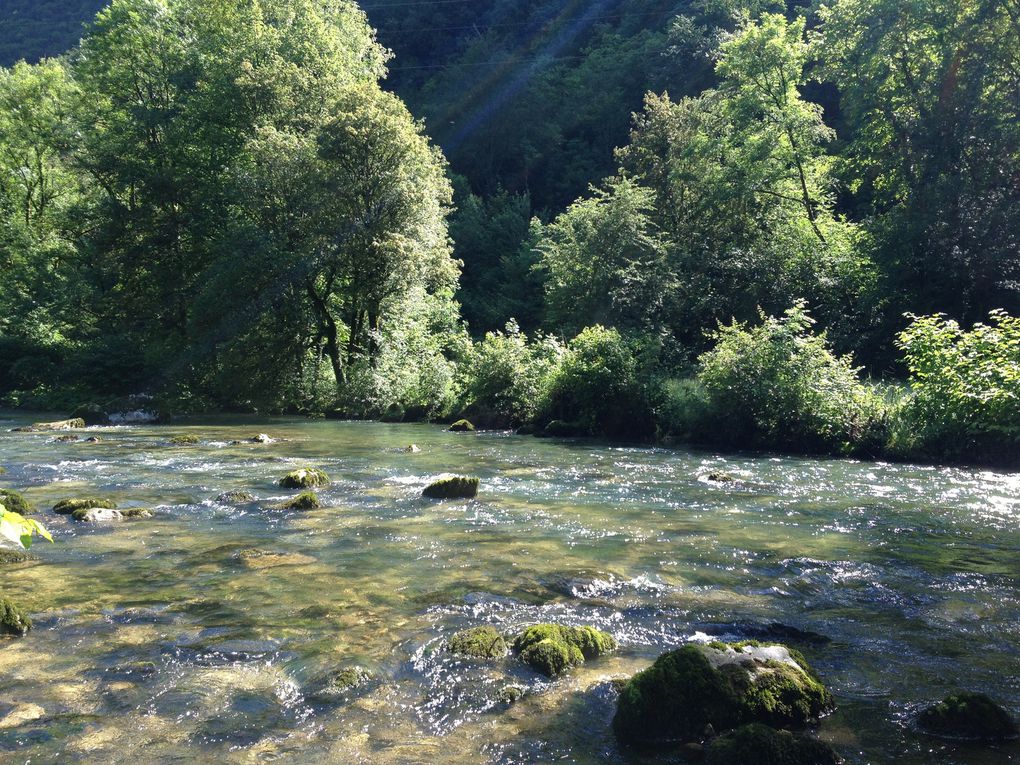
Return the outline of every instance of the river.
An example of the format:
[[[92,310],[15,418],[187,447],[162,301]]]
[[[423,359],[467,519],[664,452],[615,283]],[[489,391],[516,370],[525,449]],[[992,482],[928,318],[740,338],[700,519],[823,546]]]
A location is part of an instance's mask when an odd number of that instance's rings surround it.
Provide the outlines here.
[[[26,638],[0,642],[0,763],[548,763],[663,763],[675,760],[620,749],[609,728],[616,697],[609,680],[638,672],[662,652],[691,640],[752,636],[774,622],[800,631],[795,641],[836,696],[839,708],[817,731],[851,763],[994,764],[1020,761],[1020,742],[988,747],[951,744],[918,734],[910,722],[915,710],[957,689],[984,690],[1016,715],[1020,705],[1020,475],[951,468],[700,452],[544,440],[501,433],[451,434],[440,427],[286,419],[221,418],[161,426],[90,429],[102,442],[57,443],[52,434],[7,432],[31,419],[9,413],[0,419],[0,487],[22,490],[54,535],[55,544],[38,542],[30,563],[1,567],[4,594],[28,608],[36,625]],[[461,628],[489,624],[508,630],[541,621],[594,625],[615,635],[621,648],[552,682],[510,661],[483,665],[443,652],[443,640]],[[90,494],[111,495],[122,505],[152,507],[155,517],[101,526],[76,522],[48,510],[59,499]],[[285,512],[272,506],[293,494],[275,485],[288,470],[308,465],[326,469],[333,483],[319,492],[323,509]],[[311,702],[306,691],[327,670],[363,666],[374,679],[337,705]],[[425,483],[446,471],[479,476],[482,488],[476,500],[437,502],[420,497]],[[494,702],[495,691],[511,682],[527,690],[510,708]],[[252,491],[259,500],[235,505],[213,499],[231,489]],[[230,443],[263,432],[278,440],[268,445]],[[170,437],[197,435],[198,445],[171,445]],[[735,481],[708,481],[713,471],[726,471]]]

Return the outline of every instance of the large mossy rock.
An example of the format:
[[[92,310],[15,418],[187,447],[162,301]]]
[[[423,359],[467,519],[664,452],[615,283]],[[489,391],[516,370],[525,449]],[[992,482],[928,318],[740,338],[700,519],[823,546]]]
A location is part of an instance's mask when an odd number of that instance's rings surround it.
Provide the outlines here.
[[[979,741],[1000,741],[1016,738],[1020,733],[1016,723],[1008,712],[983,693],[963,692],[946,697],[943,701],[924,710],[918,717],[918,725],[925,731],[934,735],[957,739]]]
[[[474,425],[469,421],[465,419],[460,419],[451,425],[448,430],[451,432],[474,432],[476,429]]]
[[[462,498],[469,499],[477,496],[480,483],[480,478],[456,476],[440,479],[427,486],[423,491],[423,496],[435,499],[453,499]]]
[[[483,626],[461,631],[453,635],[446,643],[446,648],[449,652],[462,656],[480,659],[498,659],[508,655],[509,649],[505,639],[496,629],[490,626]]]
[[[112,498],[92,496],[93,497],[71,498],[59,501],[52,508],[54,513],[65,515],[70,515],[79,510],[86,510],[94,508],[106,508],[113,509],[117,507],[117,503]]]
[[[283,488],[296,489],[314,488],[330,484],[330,477],[323,470],[315,468],[302,468],[290,472],[279,481],[279,486]]]
[[[153,517],[152,511],[146,508],[129,508],[119,509],[100,507],[75,509],[71,514],[72,519],[79,522],[92,523],[108,523],[136,519]]]
[[[31,621],[27,613],[12,601],[6,598],[0,598],[0,633],[24,636],[31,629]]]
[[[706,750],[705,765],[839,765],[842,761],[838,754],[825,743],[760,724],[750,724],[737,729],[714,740]]]
[[[834,708],[833,699],[800,654],[781,645],[727,644],[716,643],[709,646],[691,645],[661,655],[652,666],[634,676],[622,690],[613,724],[617,736],[627,743],[681,743],[701,740],[708,725],[718,732],[751,723],[762,723],[778,727],[800,727]]]
[[[519,658],[534,669],[550,677],[556,677],[569,669],[616,649],[618,643],[611,635],[589,626],[581,627],[569,627],[553,624],[539,624],[527,628],[515,638],[513,647]]]
[[[35,512],[35,508],[17,491],[6,489],[0,489],[0,503],[7,511],[17,513],[24,516]]]

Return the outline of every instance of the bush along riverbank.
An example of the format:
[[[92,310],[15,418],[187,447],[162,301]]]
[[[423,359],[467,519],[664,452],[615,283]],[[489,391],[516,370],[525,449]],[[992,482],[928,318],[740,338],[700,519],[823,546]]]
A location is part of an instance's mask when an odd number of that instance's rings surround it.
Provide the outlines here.
[[[513,323],[464,348],[452,363],[457,371],[444,395],[430,404],[380,397],[326,409],[285,408],[274,412],[346,419],[379,419],[389,422],[437,421],[451,423],[450,430],[469,434],[477,429],[514,429],[523,434],[552,437],[591,437],[615,441],[856,458],[1020,467],[1020,319],[998,312],[968,330],[941,316],[914,317],[897,339],[906,378],[893,383],[865,379],[851,356],[837,354],[801,303],[778,317],[761,314],[757,324],[733,322],[711,332],[711,348],[689,364],[674,364],[659,343],[598,325],[586,328],[567,343],[543,334],[530,338]],[[67,423],[138,424],[166,421],[172,412],[217,411],[215,402],[186,397],[142,395],[105,401],[73,399],[72,420],[35,424],[33,430],[67,429]],[[25,398],[36,405],[68,400],[62,395],[55,398]]]

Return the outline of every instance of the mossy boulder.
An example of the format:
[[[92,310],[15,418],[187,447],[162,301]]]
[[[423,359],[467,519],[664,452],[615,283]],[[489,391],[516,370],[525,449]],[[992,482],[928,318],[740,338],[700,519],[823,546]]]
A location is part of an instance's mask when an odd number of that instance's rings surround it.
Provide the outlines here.
[[[70,418],[70,419],[58,421],[33,423],[32,425],[16,428],[14,432],[43,432],[81,429],[86,427],[85,419],[79,418]]]
[[[723,471],[714,471],[707,474],[706,479],[711,482],[716,483],[730,483],[736,481],[735,477]]]
[[[304,492],[289,500],[281,504],[280,508],[286,510],[306,510],[317,509],[321,507],[320,502],[315,492]]]
[[[563,438],[582,437],[590,434],[588,430],[585,426],[578,423],[570,422],[559,420],[553,420],[546,425],[537,435],[553,438]]]
[[[460,419],[453,423],[448,430],[451,432],[474,432],[476,429],[474,425],[469,421],[465,419]]]
[[[102,425],[108,424],[109,419],[109,414],[104,407],[98,404],[93,403],[83,405],[76,408],[71,414],[71,419],[81,419],[87,426]]]
[[[27,562],[33,560],[31,555],[21,550],[0,548],[0,565],[15,565]]]
[[[924,731],[934,735],[950,738],[978,741],[1000,741],[1016,738],[1020,733],[1016,723],[1009,713],[986,695],[980,693],[962,692],[947,697],[939,703],[922,711],[918,717],[918,725]]]
[[[279,486],[283,488],[296,489],[313,488],[328,485],[330,482],[330,478],[326,472],[316,468],[302,468],[290,472],[279,481]]]
[[[472,477],[464,477],[459,476],[439,479],[426,487],[423,491],[423,495],[428,498],[439,499],[473,498],[477,495],[480,483],[480,479]]]
[[[80,440],[79,436],[75,434],[67,434],[56,437],[53,441],[57,443],[71,443],[76,442]]]
[[[72,519],[79,522],[94,523],[104,523],[152,517],[152,511],[146,508],[128,508],[120,509],[96,507],[92,508],[82,508],[71,512]]]
[[[331,703],[341,701],[349,697],[353,691],[367,685],[373,681],[373,675],[367,670],[359,666],[354,666],[331,671],[313,683],[306,693],[306,698],[310,701],[318,703]]]
[[[497,703],[509,706],[515,703],[525,695],[527,690],[524,686],[515,684],[510,684],[501,687],[495,694],[495,700]]]
[[[169,442],[173,445],[195,445],[200,443],[199,437],[191,434],[187,434],[185,435],[180,435],[172,437]]]
[[[92,497],[71,498],[62,500],[56,503],[52,508],[54,513],[65,515],[69,515],[79,510],[86,510],[94,508],[108,508],[113,509],[117,507],[117,503],[113,499],[105,497],[91,496]]]
[[[496,629],[490,626],[483,626],[461,631],[453,635],[446,643],[446,649],[450,652],[462,656],[480,659],[498,659],[508,655],[509,649],[505,639]]]
[[[783,730],[777,730],[761,724],[749,724],[717,738],[707,748],[705,760],[706,765],[838,765],[843,761],[836,752],[825,743]]]
[[[527,628],[515,638],[513,647],[519,658],[534,669],[550,677],[556,677],[569,669],[616,649],[617,643],[611,635],[589,626],[581,627],[569,627],[553,624],[539,624]]]
[[[12,601],[6,598],[0,598],[0,633],[24,636],[31,629],[31,621],[27,613]]]
[[[622,690],[613,724],[617,736],[623,741],[633,743],[682,743],[700,740],[708,725],[719,732],[746,724],[761,723],[778,727],[800,727],[835,708],[832,697],[799,653],[780,645],[714,643],[710,646],[690,645],[661,655],[652,666],[634,676]]]
[[[216,502],[228,504],[243,504],[253,502],[257,500],[256,496],[250,492],[242,490],[234,490],[221,493],[215,499]]]
[[[27,515],[35,512],[35,508],[18,492],[10,489],[0,489],[0,503],[7,511],[17,513],[23,515]]]

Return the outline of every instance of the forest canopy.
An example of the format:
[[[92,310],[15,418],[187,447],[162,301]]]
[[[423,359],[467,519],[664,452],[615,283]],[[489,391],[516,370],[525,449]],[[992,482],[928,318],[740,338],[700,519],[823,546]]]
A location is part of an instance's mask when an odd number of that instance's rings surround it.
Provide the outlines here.
[[[814,351],[768,357],[834,381],[853,401],[854,423],[802,433],[801,444],[838,452],[910,440],[895,434],[895,416],[936,417],[929,396],[887,411],[850,382],[865,372],[918,386],[922,340],[946,325],[989,341],[961,347],[1019,364],[1004,334],[1020,303],[1020,0],[982,0],[921,5],[890,0],[832,0],[816,3],[697,0],[575,3],[533,0],[404,4],[315,0],[116,0],[93,18],[90,4],[10,4],[3,12],[6,69],[0,70],[0,349],[6,404],[55,406],[143,392],[163,397],[177,408],[321,412],[435,418],[472,410],[500,425],[556,421],[590,434],[706,436],[712,406],[736,407],[716,381],[752,368],[744,336]],[[614,398],[634,416],[605,419],[585,386],[604,364],[619,371]],[[976,397],[1014,413],[1012,377],[958,401],[966,423],[987,423]],[[807,424],[846,407],[796,394],[789,416]],[[1013,441],[1016,430],[964,424],[962,438]],[[769,432],[756,405],[746,402],[748,429]],[[532,392],[524,400],[505,384],[516,377]]]

